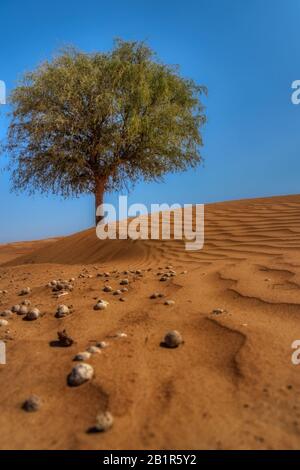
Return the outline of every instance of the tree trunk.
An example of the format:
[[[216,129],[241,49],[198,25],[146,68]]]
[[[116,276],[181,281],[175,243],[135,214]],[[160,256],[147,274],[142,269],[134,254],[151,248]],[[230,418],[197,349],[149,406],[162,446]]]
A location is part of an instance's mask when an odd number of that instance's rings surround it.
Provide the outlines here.
[[[95,219],[96,227],[99,222],[101,222],[105,215],[99,216],[96,215],[97,208],[103,203],[105,188],[105,179],[101,178],[97,178],[95,182]]]

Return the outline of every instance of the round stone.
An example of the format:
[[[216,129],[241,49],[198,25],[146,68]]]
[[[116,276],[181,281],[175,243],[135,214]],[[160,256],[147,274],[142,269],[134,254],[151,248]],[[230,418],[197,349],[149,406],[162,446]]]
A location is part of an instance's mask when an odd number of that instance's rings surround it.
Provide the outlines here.
[[[56,316],[57,318],[61,318],[69,314],[70,312],[69,307],[65,305],[59,305],[57,309],[55,317]]]
[[[7,326],[8,325],[8,321],[4,319],[0,319],[0,327],[3,326]]]
[[[20,291],[20,295],[26,295],[30,294],[31,290],[29,287],[27,287],[25,288]]]
[[[113,418],[112,414],[108,411],[100,413],[99,413],[96,418],[95,430],[99,432],[105,432],[109,430],[112,426],[114,421]]]
[[[167,300],[163,303],[166,305],[171,306],[169,305],[174,305],[175,303],[175,301],[173,300]]]
[[[83,351],[85,352],[81,352],[77,353],[75,357],[74,356],[74,361],[84,361],[90,359],[91,355],[91,353],[87,351]]]
[[[112,292],[113,290],[111,286],[105,286],[103,289],[104,292]]]
[[[109,304],[107,301],[100,299],[96,304],[94,307],[94,310],[103,310],[107,308]]]
[[[25,401],[22,406],[23,409],[28,412],[34,412],[39,410],[41,406],[41,401],[39,397],[35,395],[34,395],[25,400]]]
[[[26,316],[26,320],[32,321],[38,319],[40,315],[40,313],[39,309],[35,308],[32,309],[28,312]]]
[[[85,363],[80,363],[82,364],[77,364],[72,370],[68,377],[68,384],[71,386],[78,386],[93,378],[93,374],[94,376],[94,371],[93,367],[89,364]]]
[[[154,293],[150,296],[150,299],[155,299],[159,298],[160,294],[156,292]]]
[[[101,353],[101,349],[99,347],[95,346],[91,345],[93,346],[91,346],[87,348],[87,352],[91,354],[99,354]]]
[[[113,295],[121,295],[122,293],[122,291],[118,289],[119,290],[115,290],[113,293]]]
[[[11,310],[13,313],[19,313],[21,308],[21,306],[19,305],[14,305]]]
[[[129,280],[127,279],[123,279],[120,281],[120,285],[129,285]]]
[[[16,313],[19,315],[27,315],[28,313],[28,307],[25,305],[21,305],[19,311]]]
[[[101,342],[97,342],[96,345],[98,348],[103,349],[107,348],[109,344],[108,343],[104,341],[99,341]]]
[[[179,346],[183,341],[181,334],[177,331],[175,330],[171,330],[173,331],[169,331],[165,336],[164,341],[165,346],[166,346],[169,348],[175,348]]]
[[[5,311],[1,312],[0,316],[3,317],[4,317],[8,318],[12,316],[13,314],[11,310],[3,310]]]

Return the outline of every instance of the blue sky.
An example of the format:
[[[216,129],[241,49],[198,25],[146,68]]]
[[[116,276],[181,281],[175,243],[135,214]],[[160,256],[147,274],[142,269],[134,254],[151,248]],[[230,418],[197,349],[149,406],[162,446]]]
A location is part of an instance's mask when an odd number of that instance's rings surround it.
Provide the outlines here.
[[[45,0],[0,0],[0,79],[5,81],[9,93],[22,73],[33,68],[63,45],[72,44],[86,51],[109,50],[115,37],[131,40],[146,40],[164,62],[171,64],[179,64],[183,75],[208,86],[209,94],[205,101],[208,119],[204,132],[204,166],[179,175],[167,175],[164,184],[138,184],[129,196],[129,202],[156,203],[162,202],[199,203],[263,196],[300,193],[300,107],[291,103],[291,83],[300,77],[299,28],[300,0],[122,0],[84,0]],[[0,243],[17,240],[35,239],[71,233],[92,226],[94,217],[92,197],[88,196],[66,201],[58,197],[15,195],[10,193],[9,174],[0,172],[0,200],[1,204]],[[0,137],[4,138],[8,123],[5,114],[9,107],[0,106]],[[116,202],[117,194],[107,195],[106,202]],[[1,158],[0,167],[5,163],[5,158]]]

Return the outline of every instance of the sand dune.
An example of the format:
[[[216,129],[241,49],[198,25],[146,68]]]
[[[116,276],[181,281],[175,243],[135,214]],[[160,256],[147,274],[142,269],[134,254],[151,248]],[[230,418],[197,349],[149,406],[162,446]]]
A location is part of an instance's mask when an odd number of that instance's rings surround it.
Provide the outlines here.
[[[1,448],[84,449],[183,449],[297,449],[300,445],[300,366],[291,364],[292,342],[300,337],[300,196],[286,196],[211,204],[205,207],[205,243],[203,251],[186,252],[182,241],[133,241],[127,240],[99,241],[93,229],[55,241],[37,242],[0,246],[0,290],[7,290],[8,294],[0,294],[1,310],[5,310],[20,301],[19,290],[28,285],[32,290],[28,298],[44,315],[35,322],[24,322],[21,316],[14,314],[7,327],[0,327],[0,337],[7,343],[7,365],[0,365],[1,400],[0,405]],[[102,340],[109,342],[109,347],[88,361],[95,368],[95,376],[91,381],[76,388],[67,387],[66,378],[74,364],[72,360],[75,354]],[[129,291],[124,294],[125,302],[120,302],[117,296],[101,292],[106,280],[96,275],[108,271],[112,274],[107,282],[117,290],[124,269],[141,270],[143,275],[129,274]],[[115,417],[113,428],[106,433],[88,433],[98,412],[109,409]],[[56,299],[46,284],[53,279],[76,278],[74,290],[60,299]],[[170,329],[180,330],[185,343],[175,350],[159,347],[163,336]],[[42,398],[42,407],[37,413],[26,413],[21,407],[23,401],[33,393]],[[52,346],[58,331],[66,328],[76,343],[67,348]],[[56,307],[61,303],[73,306],[73,313],[62,319],[55,318]],[[171,264],[177,275],[161,283],[157,273],[166,271]],[[94,311],[93,306],[98,298],[105,298],[110,304],[105,311]],[[166,297],[153,300],[148,297],[155,291],[163,293]],[[115,338],[117,331],[126,332],[127,338]],[[175,305],[164,306],[165,299],[174,299]],[[217,315],[211,314],[216,307],[225,311]]]

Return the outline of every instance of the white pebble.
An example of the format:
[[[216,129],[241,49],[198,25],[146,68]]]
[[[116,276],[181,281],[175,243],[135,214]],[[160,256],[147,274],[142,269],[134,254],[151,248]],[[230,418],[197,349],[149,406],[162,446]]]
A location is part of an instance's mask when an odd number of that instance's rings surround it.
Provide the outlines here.
[[[83,351],[85,352],[81,352],[77,353],[75,357],[74,356],[74,361],[83,361],[87,360],[91,357],[91,353],[87,351]]]
[[[68,377],[68,384],[71,386],[78,386],[93,378],[94,373],[94,369],[90,364],[84,363],[80,363],[82,364],[77,364],[72,370]]]

